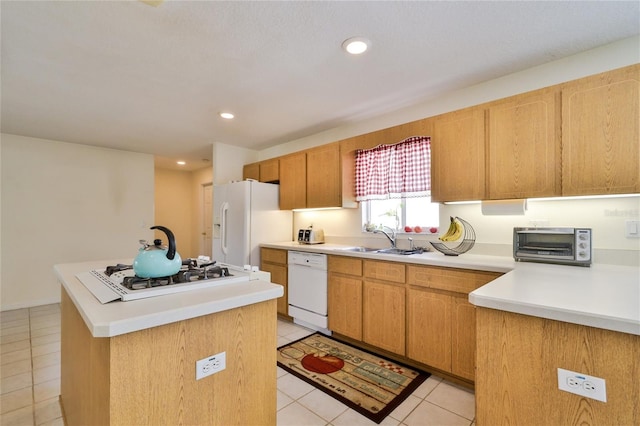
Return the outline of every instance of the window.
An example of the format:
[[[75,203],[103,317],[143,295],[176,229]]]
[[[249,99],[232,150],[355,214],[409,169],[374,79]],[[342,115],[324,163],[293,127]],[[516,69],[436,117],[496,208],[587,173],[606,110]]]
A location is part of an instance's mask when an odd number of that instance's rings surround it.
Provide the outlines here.
[[[406,226],[411,228],[410,232],[417,232],[414,227],[419,226],[424,234],[432,227],[438,227],[439,223],[439,205],[436,203],[431,203],[431,197],[421,197],[417,198],[409,198],[365,201],[361,203],[362,207],[362,217],[363,229],[369,225],[378,228],[386,226],[398,231],[404,231]]]
[[[438,204],[431,203],[430,194],[430,137],[419,136],[409,138],[399,143],[391,145],[383,145],[367,150],[358,150],[356,154],[356,198],[362,203],[363,224],[366,228],[386,226],[399,231],[410,228],[405,230],[415,232],[415,227],[420,226],[424,232],[431,227],[437,227],[439,219]]]

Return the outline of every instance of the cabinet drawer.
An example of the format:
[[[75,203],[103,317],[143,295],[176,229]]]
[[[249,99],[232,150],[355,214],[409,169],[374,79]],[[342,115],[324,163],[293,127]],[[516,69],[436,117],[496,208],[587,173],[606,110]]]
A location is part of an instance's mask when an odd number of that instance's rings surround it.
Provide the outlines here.
[[[365,260],[364,263],[364,276],[369,278],[405,284],[405,265],[400,263]]]
[[[407,265],[407,283],[414,285],[461,293],[468,293],[501,276],[501,273],[481,271],[471,271],[456,269]]]
[[[266,248],[261,248],[261,262],[268,262],[280,264],[285,265],[287,264],[287,250],[282,250]]]
[[[362,275],[362,259],[346,257],[342,256],[329,256],[328,261],[328,268],[329,272],[332,272],[361,277]]]

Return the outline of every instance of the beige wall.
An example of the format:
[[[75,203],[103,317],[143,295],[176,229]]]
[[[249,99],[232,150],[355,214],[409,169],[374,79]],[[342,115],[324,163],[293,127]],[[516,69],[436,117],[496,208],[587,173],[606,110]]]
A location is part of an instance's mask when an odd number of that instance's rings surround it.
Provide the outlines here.
[[[242,180],[242,165],[257,161],[257,152],[249,149],[234,146],[216,142],[213,146],[213,172],[214,184],[222,184],[234,181],[238,181]]]
[[[190,190],[192,194],[193,205],[192,218],[192,229],[191,256],[196,256],[206,253],[203,243],[202,233],[204,232],[204,218],[203,214],[204,188],[205,185],[211,185],[213,181],[213,171],[212,167],[207,167],[191,172]]]
[[[194,198],[191,189],[191,172],[187,171],[169,170],[155,168],[155,212],[154,225],[164,226],[171,230],[175,235],[177,251],[183,259],[192,256],[192,225],[194,205]],[[165,246],[168,242],[166,236],[163,232],[155,231],[155,238],[161,238]]]
[[[177,250],[183,259],[197,256],[204,253],[202,234],[204,230],[203,203],[203,186],[212,183],[212,168],[208,167],[192,171],[184,171],[155,168],[155,224],[167,227],[175,234]],[[167,244],[166,235],[157,230],[154,237],[163,239],[163,244]]]
[[[0,280],[0,307],[5,310],[56,302],[60,301],[60,287],[52,271],[55,264],[104,259],[132,258],[137,252],[138,240],[152,238],[152,232],[148,230],[153,220],[154,180],[153,157],[149,155],[12,135],[1,134],[0,144],[2,152],[1,181],[1,240],[2,266]]]

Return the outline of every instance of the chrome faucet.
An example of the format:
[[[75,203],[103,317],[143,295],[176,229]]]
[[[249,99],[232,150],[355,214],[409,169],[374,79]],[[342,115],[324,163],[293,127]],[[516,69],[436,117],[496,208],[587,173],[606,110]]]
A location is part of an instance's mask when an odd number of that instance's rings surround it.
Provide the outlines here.
[[[383,225],[382,229],[376,229],[372,232],[377,233],[383,233],[387,238],[390,242],[392,248],[396,248],[396,231],[391,228]],[[386,231],[385,233],[384,228],[388,228],[391,232],[391,237]]]

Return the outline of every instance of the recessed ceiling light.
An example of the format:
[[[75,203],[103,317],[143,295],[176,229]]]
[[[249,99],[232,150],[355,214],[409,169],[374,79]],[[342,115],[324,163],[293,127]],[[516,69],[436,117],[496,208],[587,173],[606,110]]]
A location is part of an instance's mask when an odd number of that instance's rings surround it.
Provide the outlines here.
[[[184,161],[177,161],[177,164],[181,166],[186,165],[186,162]]]
[[[370,45],[370,41],[368,39],[361,37],[353,37],[344,41],[342,45],[343,49],[349,53],[354,55],[358,55],[364,53],[368,49]]]
[[[228,119],[232,119],[234,118],[234,114],[227,112],[222,112],[219,114],[221,118]]]

